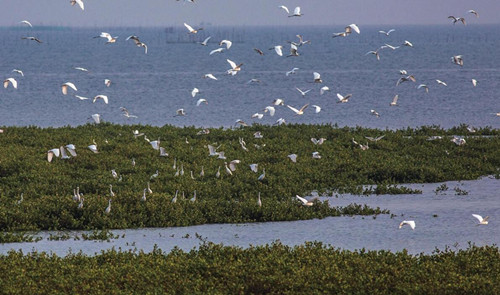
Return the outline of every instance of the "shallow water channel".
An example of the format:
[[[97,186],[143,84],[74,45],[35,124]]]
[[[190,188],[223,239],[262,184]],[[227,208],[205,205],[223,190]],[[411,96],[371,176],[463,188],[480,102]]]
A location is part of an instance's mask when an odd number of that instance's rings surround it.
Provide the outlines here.
[[[382,195],[378,196],[336,195],[327,198],[332,206],[345,206],[351,203],[365,204],[390,210],[396,217],[386,214],[377,216],[331,217],[319,220],[239,224],[216,224],[185,227],[112,230],[113,234],[120,237],[109,241],[96,241],[74,240],[72,237],[86,232],[69,232],[70,239],[63,241],[51,241],[47,239],[50,235],[61,234],[61,232],[42,232],[37,235],[44,238],[37,242],[0,244],[0,253],[4,254],[11,250],[21,250],[25,253],[32,251],[43,251],[63,256],[69,253],[81,252],[90,255],[112,248],[124,250],[134,249],[149,252],[157,245],[162,250],[169,251],[176,246],[184,250],[190,250],[202,243],[197,235],[211,242],[244,247],[251,245],[261,245],[277,241],[289,245],[297,245],[309,241],[319,241],[339,248],[351,250],[365,248],[369,250],[378,250],[385,249],[395,251],[406,249],[411,253],[430,253],[437,248],[443,249],[448,245],[451,249],[466,248],[470,242],[478,246],[500,244],[500,180],[489,177],[484,177],[478,180],[445,183],[448,189],[444,191],[435,190],[444,183],[405,185],[409,187],[422,190],[422,194],[412,195]],[[470,214],[490,216],[488,225],[477,226],[478,221]],[[401,220],[414,220],[417,227],[413,230],[408,226],[398,229]]]

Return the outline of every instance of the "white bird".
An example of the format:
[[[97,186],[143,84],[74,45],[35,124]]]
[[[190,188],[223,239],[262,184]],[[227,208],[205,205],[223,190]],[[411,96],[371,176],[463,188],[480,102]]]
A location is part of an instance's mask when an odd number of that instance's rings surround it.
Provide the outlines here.
[[[403,69],[401,70],[399,70],[400,75],[408,75],[407,71]]]
[[[390,30],[386,32],[387,31],[380,30],[379,33],[384,34],[387,36],[390,36],[388,35],[396,30],[394,29],[390,29]]]
[[[429,89],[427,85],[425,84],[421,84],[417,86],[417,90],[418,89],[424,88],[427,93],[429,92]]]
[[[308,201],[308,200],[304,198],[299,196],[300,195],[296,195],[296,198],[301,201],[304,206],[313,206],[314,204],[314,202],[310,201]]]
[[[74,95],[75,97],[81,100],[87,100],[90,98],[81,96],[77,95]]]
[[[111,80],[107,79],[106,80],[105,78],[104,83],[106,86],[106,87],[110,87],[111,83]]]
[[[301,9],[298,5],[294,10],[293,14],[288,16],[289,17],[300,17],[304,14],[301,14]]]
[[[62,93],[65,95],[67,95],[67,91],[68,87],[74,90],[75,91],[77,91],[77,89],[75,85],[71,82],[65,82],[67,83],[63,83],[61,86]]]
[[[218,153],[218,155],[217,159],[221,159],[225,160],[226,158],[223,151],[222,151]]]
[[[120,107],[120,111],[121,110],[123,115],[128,118],[137,118],[139,117],[135,115],[131,115],[128,110],[124,107]]]
[[[293,69],[285,73],[286,76],[288,76],[292,74],[296,74],[296,72],[300,69],[298,68],[293,68]]]
[[[279,45],[275,46],[269,49],[269,50],[273,50],[274,49],[277,55],[282,56],[283,56],[282,50],[283,46],[282,45]]]
[[[472,216],[476,218],[477,220],[478,218],[479,223],[476,225],[487,225],[488,223],[489,216],[487,216],[484,218],[480,215],[476,214],[472,214]]]
[[[97,145],[95,144],[91,144],[93,145],[89,145],[88,148],[94,153],[98,153]]]
[[[97,125],[98,124],[100,123],[100,115],[98,114],[94,114],[92,115],[91,116],[91,117]]]
[[[402,83],[408,81],[416,82],[416,80],[414,76],[412,75],[407,75],[409,76],[399,78],[396,84],[396,86],[397,86]]]
[[[23,71],[22,71],[18,69],[13,69],[12,72],[15,72],[19,74],[23,77],[24,77],[24,75]]]
[[[465,145],[466,143],[465,139],[461,137],[454,136],[454,138],[450,140],[454,143],[459,146]]]
[[[140,41],[138,37],[134,35],[132,35],[128,37],[127,36],[126,41],[132,39],[137,47],[143,47],[145,50],[145,54],[147,54],[148,48],[146,44]]]
[[[242,126],[246,126],[244,127],[248,126],[248,124],[242,120],[241,119],[237,119],[235,122],[235,125],[238,124]]]
[[[316,151],[312,153],[312,158],[319,159],[321,159],[321,154],[320,156],[319,152]]]
[[[204,78],[208,78],[214,80],[218,80],[213,74],[209,73],[207,74],[206,74],[202,77]]]
[[[60,155],[60,150],[56,148],[52,149],[47,152],[47,159],[49,163],[51,162],[54,156],[57,157],[61,156]]]
[[[202,166],[201,168],[200,177],[204,177],[205,172],[204,171],[204,167]]]
[[[38,38],[31,36],[27,36],[29,37],[21,37],[21,39],[26,40],[36,41],[38,43],[44,43],[39,39]]]
[[[94,37],[95,38],[104,38],[108,40],[106,43],[106,44],[115,43],[117,40],[118,36],[112,37],[109,33],[105,32],[100,32],[102,33],[98,36]]]
[[[280,98],[276,98],[278,99],[274,99],[272,103],[272,104],[277,106],[278,105],[284,105],[284,100]]]
[[[262,203],[260,195],[260,191],[258,194],[257,206],[258,205],[260,207],[262,207]]]
[[[251,79],[245,83],[247,84],[260,83],[261,81],[261,80],[254,78]]]
[[[263,136],[260,131],[258,131],[253,134],[254,136],[254,138],[259,139],[263,138]]]
[[[176,110],[176,115],[174,115],[174,117],[179,116],[185,116],[186,114],[184,109],[183,108],[179,108],[181,109]]]
[[[7,88],[9,84],[10,83],[16,90],[18,85],[18,84],[16,80],[13,78],[9,78],[5,79],[3,84],[4,88]]]
[[[105,213],[108,214],[110,213],[111,209],[111,199],[108,200],[108,205],[105,210]]]
[[[296,115],[301,115],[303,114],[305,109],[309,106],[309,103],[307,103],[298,110],[295,108],[289,105],[287,105],[288,108],[294,112],[295,112]]]
[[[250,164],[249,166],[252,172],[253,171],[255,173],[259,172],[258,171],[258,164],[257,164],[253,163],[255,164]]]
[[[189,25],[186,23],[184,23],[184,25],[188,30],[189,31],[188,34],[194,34],[199,33],[197,32],[204,29],[202,28],[194,29]]]
[[[193,98],[199,93],[200,93],[199,89],[195,87],[191,92],[191,94]]]
[[[265,114],[260,113],[256,113],[252,115],[251,118],[253,118],[262,119],[264,115]]]
[[[286,6],[282,5],[277,8],[279,8],[284,9],[282,10],[286,11],[287,15],[288,14],[290,13],[288,8]]]
[[[230,65],[231,67],[232,68],[227,71],[228,74],[235,75],[241,70],[241,65],[242,67],[243,63],[241,63],[238,65],[237,66],[235,62],[231,61],[233,60],[226,59],[226,60]]]
[[[143,190],[143,194],[141,198],[141,201],[145,202],[146,200],[146,193],[147,189],[146,188]]]
[[[224,50],[224,48],[217,48],[219,49],[215,49],[210,52],[209,55],[212,55],[216,53],[222,53]]]
[[[275,112],[275,107],[271,106],[267,106],[264,110],[264,112],[269,112],[270,116],[274,116]]]
[[[262,181],[265,177],[266,175],[265,168],[263,168],[263,173],[258,177],[258,181]]]
[[[463,66],[463,59],[462,55],[455,55],[457,56],[452,56],[451,59],[453,63],[459,65],[459,66]]]
[[[279,118],[276,122],[275,124],[278,125],[286,124],[286,120],[282,118]]]
[[[380,56],[378,52],[378,50],[374,51],[370,51],[365,54],[365,55],[372,54],[376,56],[377,60],[380,60]]]
[[[112,169],[111,171],[112,175],[112,177],[116,179],[117,177],[118,179],[118,175],[116,171],[114,170],[116,169]]]
[[[200,45],[205,46],[207,46],[208,42],[211,38],[211,36],[207,37],[203,42],[200,42]]]
[[[349,25],[345,28],[345,32],[348,34],[350,34],[352,31],[353,30],[358,34],[360,34],[360,30],[358,26],[355,24],[351,24]]]
[[[438,79],[436,79],[436,82],[441,85],[446,86],[448,85],[444,82]]]
[[[219,42],[219,46],[226,45],[226,49],[230,49],[231,45],[232,47],[232,42],[229,40],[223,40]]]
[[[413,47],[413,44],[410,42],[406,40],[405,40],[403,44],[401,45],[409,47]]]
[[[227,162],[225,162],[225,167],[226,173],[230,174],[228,175],[233,175],[232,171],[230,171],[232,170],[228,168]]]
[[[72,156],[75,157],[77,156],[76,152],[76,148],[73,144],[69,144],[65,146],[65,147]]]
[[[477,84],[477,80],[476,79],[472,79],[471,81],[473,85],[473,87],[476,87]]]
[[[395,50],[401,47],[399,46],[395,46],[385,43],[384,45],[379,48],[382,49],[388,48],[392,50]]]
[[[415,226],[415,221],[412,220],[408,221],[405,220],[403,221],[399,224],[399,229],[401,229],[404,225],[408,225],[410,226],[412,230],[414,230],[416,225]]]
[[[313,72],[313,77],[314,83],[321,83],[323,82],[319,73],[317,72]]]
[[[32,28],[33,27],[31,23],[27,20],[21,20],[23,21],[19,22],[27,25]]]
[[[98,99],[102,99],[106,105],[107,103],[108,105],[108,97],[105,95],[98,95],[93,98],[93,103],[95,103]]]
[[[397,93],[393,98],[392,103],[391,101],[390,106],[396,106],[398,105],[397,102],[399,98],[399,96]]]
[[[111,197],[115,197],[115,194],[112,189],[112,184],[109,185],[110,195]]]
[[[378,117],[380,117],[380,114],[376,111],[372,109],[371,111],[370,109],[370,113],[375,116]]]
[[[348,102],[350,97],[352,97],[352,94],[347,94],[346,96],[342,96],[340,93],[337,93],[337,98],[340,100],[336,103],[346,103]]]
[[[290,154],[287,156],[292,162],[296,163],[297,159],[297,154]]]
[[[328,86],[324,86],[322,87],[321,87],[320,91],[320,95],[322,95],[327,91],[331,91],[329,87]]]
[[[478,18],[479,16],[479,14],[474,10],[469,10],[466,12],[473,14]]]
[[[74,69],[84,72],[89,72],[89,70],[85,68],[81,67],[74,67]]]
[[[80,10],[84,10],[84,4],[82,0],[70,0],[70,3],[73,7],[75,4],[79,4],[77,5],[82,9]]]
[[[163,157],[167,157],[168,155],[168,153],[167,153],[165,148],[164,147],[160,147],[159,149],[160,153],[160,156]]]
[[[296,86],[296,90],[300,92],[300,94],[304,97],[307,93],[311,91],[311,89],[310,89],[303,91],[297,87]]]
[[[286,56],[288,57],[295,56],[299,56],[298,49],[296,45],[292,43],[290,47],[290,54]]]
[[[160,139],[157,140],[148,142],[151,144],[151,145],[153,149],[158,150],[160,149]]]
[[[449,16],[448,19],[452,19],[453,23],[454,24],[455,24],[460,21],[460,23],[461,21],[463,25],[466,25],[466,21],[464,17],[461,17]]]
[[[211,145],[207,145],[207,146],[209,150],[209,156],[218,156],[219,154],[219,152],[217,152],[217,148]]]
[[[321,111],[321,107],[317,105],[313,105],[311,106],[315,108],[315,113],[319,113]]]
[[[201,98],[196,102],[196,106],[198,106],[202,103],[208,104],[207,100],[203,98]]]
[[[375,138],[367,136],[365,136],[365,138],[373,142],[376,142],[384,138],[386,136],[384,135],[380,136]]]
[[[236,169],[236,164],[238,164],[242,162],[239,160],[232,160],[231,162],[230,160],[229,166],[230,170],[234,172]]]
[[[315,138],[311,138],[311,142],[316,145],[322,145],[326,140],[326,138],[321,138],[317,139]]]

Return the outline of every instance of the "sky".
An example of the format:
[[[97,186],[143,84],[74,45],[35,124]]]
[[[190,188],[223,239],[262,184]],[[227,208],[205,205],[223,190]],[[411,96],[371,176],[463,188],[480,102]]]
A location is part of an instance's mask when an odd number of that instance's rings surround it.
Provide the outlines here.
[[[486,24],[499,23],[500,0],[329,0],[198,0],[194,3],[172,0],[83,0],[85,4],[85,11],[81,11],[77,6],[71,6],[69,0],[1,0],[2,6],[0,13],[0,26],[18,26],[21,20],[28,20],[34,25],[48,25],[82,27],[137,26],[176,26],[186,22],[193,25],[204,24],[237,26],[244,25],[343,25],[354,23],[360,25],[443,24],[452,22],[446,18],[450,15],[464,16],[473,23]],[[304,16],[288,18],[285,11],[279,8],[280,5],[286,5],[292,12],[294,7],[300,6]],[[466,12],[472,8],[481,16],[477,19]]]

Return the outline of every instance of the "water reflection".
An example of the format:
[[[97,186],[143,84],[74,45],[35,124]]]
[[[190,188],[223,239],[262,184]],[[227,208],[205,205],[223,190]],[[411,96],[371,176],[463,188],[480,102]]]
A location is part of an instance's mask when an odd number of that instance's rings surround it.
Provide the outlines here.
[[[184,250],[189,250],[199,245],[201,241],[197,235],[211,242],[244,247],[267,244],[278,240],[287,245],[295,245],[302,244],[306,241],[320,241],[340,248],[352,250],[364,248],[372,250],[386,249],[396,251],[406,249],[411,253],[432,252],[436,247],[442,249],[447,245],[455,248],[467,248],[469,240],[479,246],[496,244],[500,243],[500,228],[496,225],[500,210],[500,203],[498,199],[500,180],[486,177],[474,181],[446,182],[447,190],[437,190],[438,186],[443,188],[442,183],[420,185],[414,184],[407,186],[423,190],[421,195],[392,195],[371,196],[339,195],[327,198],[333,206],[345,206],[354,202],[389,209],[396,217],[388,215],[361,217],[332,217],[319,220],[242,224],[217,224],[186,227],[118,230],[112,232],[121,237],[110,241],[88,241],[71,239],[64,241],[48,241],[49,234],[60,234],[60,232],[45,232],[40,234],[44,239],[36,243],[16,243],[0,245],[0,253],[6,253],[10,250],[35,251],[51,252],[61,256],[81,251],[90,255],[112,248],[126,250],[138,249],[148,252],[156,246],[165,251],[169,251],[176,246]],[[473,212],[490,218],[490,224],[485,226],[476,226],[477,220],[471,216]],[[398,225],[403,219],[416,221],[416,228],[412,231],[408,226],[398,230]],[[73,232],[69,234],[81,236],[82,232]]]

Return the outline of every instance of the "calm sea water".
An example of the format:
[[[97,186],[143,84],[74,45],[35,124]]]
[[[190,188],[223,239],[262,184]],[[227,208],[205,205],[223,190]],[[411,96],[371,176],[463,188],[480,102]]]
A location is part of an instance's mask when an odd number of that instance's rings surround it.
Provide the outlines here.
[[[332,217],[319,220],[241,224],[217,224],[186,227],[120,230],[114,230],[112,233],[126,236],[109,242],[73,240],[61,241],[48,241],[47,237],[52,233],[46,232],[41,234],[44,239],[36,243],[24,243],[0,244],[0,254],[4,254],[11,250],[21,250],[25,253],[32,251],[52,252],[60,256],[81,251],[86,254],[92,255],[106,249],[138,250],[151,251],[155,245],[167,252],[176,246],[187,251],[192,249],[200,244],[197,234],[212,242],[245,247],[252,245],[261,245],[279,241],[288,245],[298,245],[308,241],[319,241],[340,248],[352,250],[364,248],[371,250],[385,250],[399,251],[406,249],[412,254],[430,253],[437,248],[443,250],[447,245],[453,250],[467,248],[470,242],[478,246],[500,244],[500,228],[498,224],[498,214],[500,207],[498,200],[499,179],[485,178],[475,181],[447,182],[448,190],[437,194],[435,189],[443,183],[411,185],[409,186],[424,191],[419,195],[384,195],[367,197],[350,195],[343,195],[327,198],[332,206],[345,206],[354,202],[388,209],[397,216],[393,218],[387,214],[376,217]],[[490,224],[477,226],[477,220],[470,214],[474,213],[490,217]],[[398,225],[403,220],[413,220],[417,223],[414,231],[407,226],[398,230]],[[81,235],[82,232],[72,232],[70,236]],[[468,195],[456,194],[459,189]]]
[[[343,27],[244,27],[230,28],[208,27],[197,35],[187,35],[185,28],[98,28],[94,29],[34,28],[17,27],[0,29],[1,55],[0,72],[3,78],[14,77],[20,82],[18,89],[1,89],[0,125],[73,126],[87,123],[91,114],[99,113],[104,121],[123,124],[141,124],[211,127],[232,126],[237,118],[252,123],[272,124],[281,117],[292,123],[330,123],[342,126],[363,126],[392,129],[410,126],[439,125],[446,128],[464,123],[469,125],[500,127],[500,118],[491,113],[500,112],[499,92],[500,76],[500,26],[452,25],[441,26],[399,27],[388,37],[376,31],[389,28],[362,26],[360,35],[353,34],[346,38],[331,38],[331,33],[342,31]],[[316,115],[311,107],[301,116],[296,116],[287,107],[279,106],[274,117],[267,115],[261,120],[249,118],[253,113],[260,112],[276,98],[283,98],[285,103],[298,108],[307,103],[322,106],[322,111]],[[300,57],[280,57],[267,48],[277,45],[284,45],[284,54],[288,54],[287,40],[295,41],[297,33],[312,42],[299,48]],[[109,103],[81,101],[71,95],[62,95],[60,85],[68,80],[76,84],[78,95],[88,97],[103,94],[109,96]],[[387,49],[380,51],[381,61],[366,53],[384,44],[400,45],[405,40],[412,42],[415,48],[403,47],[394,51]],[[234,40],[233,46],[221,54],[209,55],[221,39]],[[404,83],[396,88],[400,68],[416,76],[417,83]],[[133,33],[148,45],[148,55],[125,38]],[[241,72],[234,76],[224,75],[229,66],[227,58],[243,65]],[[102,38],[94,39],[102,30],[119,37],[117,43],[106,45]],[[336,92],[353,95],[349,103],[337,104]],[[451,64],[451,56],[461,54],[464,59],[464,67]],[[321,73],[324,83],[320,85],[311,83],[314,70]],[[127,119],[119,112],[122,105],[139,118]],[[394,94],[400,94],[399,107],[389,107]],[[21,40],[22,36],[36,36],[45,43]],[[208,36],[213,36],[207,47],[196,43]],[[212,73],[220,80],[216,81],[201,78],[205,73]],[[183,117],[173,117],[178,108],[184,108],[187,115]],[[297,74],[286,77],[284,73],[295,67],[300,68]],[[320,96],[319,87],[327,85],[332,91]],[[301,96],[295,87],[313,90],[305,96]],[[198,98],[207,98],[208,105],[195,106]],[[24,70],[25,78],[10,72],[14,68]],[[421,83],[429,85],[429,93],[415,87]],[[190,93],[195,86],[202,92],[193,99]],[[447,82],[447,87],[437,85],[435,78]],[[89,69],[88,73],[77,71],[73,67],[83,67]],[[252,48],[259,48],[265,52],[264,56],[258,55]],[[371,108],[380,113],[380,118],[370,115]],[[249,79],[260,79],[260,83],[246,84]],[[113,82],[109,88],[104,85],[104,78]],[[478,87],[472,87],[471,78],[478,80]]]

